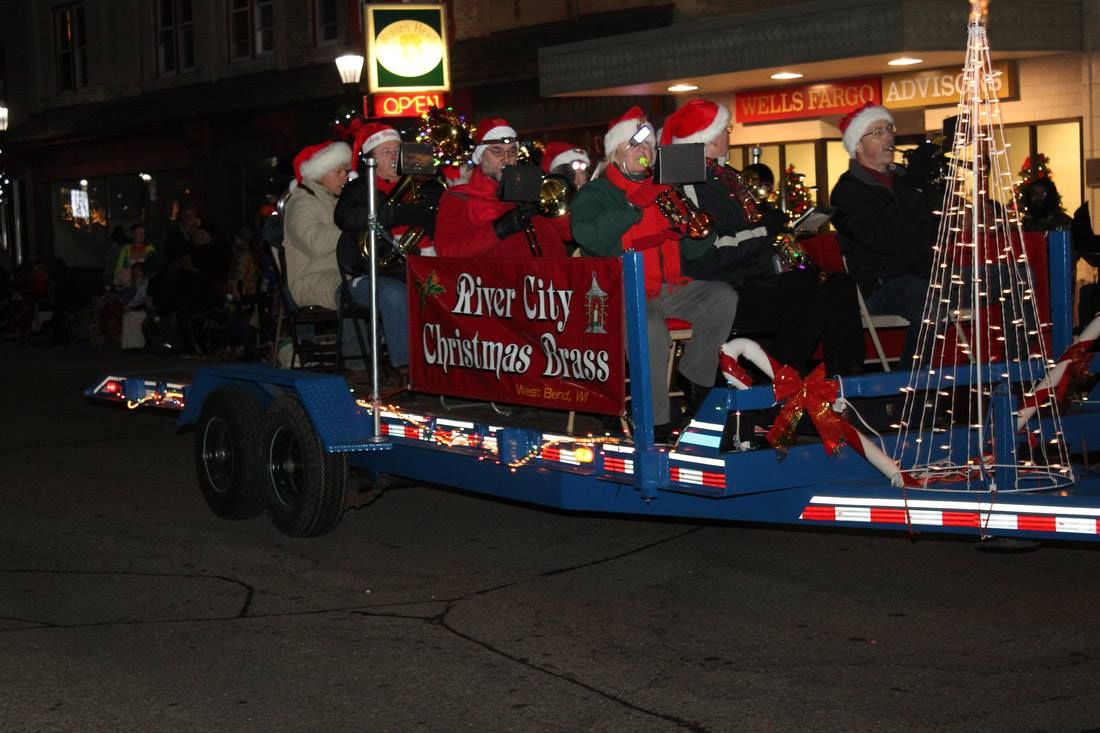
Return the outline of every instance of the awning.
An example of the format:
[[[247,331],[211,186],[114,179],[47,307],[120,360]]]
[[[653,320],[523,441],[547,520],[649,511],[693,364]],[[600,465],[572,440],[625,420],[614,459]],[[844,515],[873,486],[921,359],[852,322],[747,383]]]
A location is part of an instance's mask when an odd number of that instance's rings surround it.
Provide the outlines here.
[[[539,50],[539,77],[542,96],[665,95],[670,84],[687,81],[698,86],[700,95],[771,86],[770,73],[796,65],[805,76],[798,83],[880,74],[887,59],[904,54],[920,54],[927,68],[963,63],[969,7],[967,0],[820,0],[740,14],[702,17],[663,28],[546,47]],[[1084,48],[1082,0],[998,0],[990,5],[989,34],[996,58],[1077,52]]]

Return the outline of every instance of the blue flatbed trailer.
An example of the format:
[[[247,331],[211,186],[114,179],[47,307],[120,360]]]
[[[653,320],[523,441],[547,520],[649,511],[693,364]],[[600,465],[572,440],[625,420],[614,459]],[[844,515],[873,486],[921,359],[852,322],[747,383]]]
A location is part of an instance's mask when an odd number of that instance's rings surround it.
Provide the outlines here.
[[[364,471],[371,480],[394,476],[566,511],[828,527],[1050,540],[1096,541],[1100,536],[1100,479],[1085,465],[1076,465],[1070,489],[997,491],[953,488],[948,484],[900,488],[848,444],[829,456],[819,442],[800,442],[781,453],[773,449],[731,450],[726,432],[729,415],[770,408],[776,400],[770,385],[746,389],[714,388],[673,446],[654,446],[646,352],[645,306],[640,254],[628,253],[624,260],[633,437],[582,437],[487,421],[464,420],[440,410],[412,410],[358,398],[342,376],[243,364],[201,368],[190,385],[135,377],[108,377],[86,393],[92,398],[180,410],[178,425],[196,427],[195,454],[200,486],[214,513],[227,518],[246,519],[267,511],[281,531],[297,536],[321,535],[335,528],[346,506],[346,470]],[[1049,240],[1053,353],[1062,353],[1071,341],[1071,255],[1068,235],[1053,232]],[[1100,386],[1062,415],[1061,428],[1070,451],[1088,461],[1088,445],[1100,445]],[[850,399],[896,396],[907,384],[908,373],[889,372],[842,379],[843,394]],[[895,435],[882,435],[882,451],[891,455]]]

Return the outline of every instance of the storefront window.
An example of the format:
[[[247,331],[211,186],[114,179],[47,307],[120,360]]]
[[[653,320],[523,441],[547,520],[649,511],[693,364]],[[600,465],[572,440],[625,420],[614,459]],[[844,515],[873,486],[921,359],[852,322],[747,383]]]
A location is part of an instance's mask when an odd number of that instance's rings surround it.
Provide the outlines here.
[[[1053,180],[1062,196],[1063,206],[1070,216],[1082,203],[1081,127],[1079,121],[1041,124],[1036,125],[1035,152],[1046,156]],[[1015,170],[1020,170],[1018,165]]]
[[[102,266],[110,245],[110,233],[119,227],[128,234],[131,225],[140,221],[146,225],[148,241],[155,244],[163,242],[168,226],[183,204],[190,202],[191,185],[184,171],[162,171],[154,173],[136,173],[105,178],[58,182],[51,185],[52,225],[55,256],[63,258],[70,267],[95,268]]]

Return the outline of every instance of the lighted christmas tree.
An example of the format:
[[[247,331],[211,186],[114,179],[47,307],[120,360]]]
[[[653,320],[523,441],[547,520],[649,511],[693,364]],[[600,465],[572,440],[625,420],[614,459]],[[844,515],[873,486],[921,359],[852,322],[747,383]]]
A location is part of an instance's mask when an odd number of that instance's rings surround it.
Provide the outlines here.
[[[1019,217],[1011,211],[1014,189],[997,90],[999,72],[993,69],[986,29],[987,0],[971,0],[968,40],[955,130],[940,223],[912,375],[906,388],[894,458],[902,470],[905,485],[957,490],[979,489],[1004,492],[1065,487],[1074,480],[1060,418],[1058,401],[1052,393],[1053,365],[1033,295],[1036,288]],[[1049,175],[1045,156],[1024,165],[1029,169]]]
[[[804,182],[805,174],[796,172],[795,167],[792,163],[786,168],[785,175],[787,212],[793,220],[814,206],[810,189],[806,187]]]
[[[1034,162],[1030,156],[1025,158],[1018,173],[1018,178],[1013,187],[1014,202],[1018,210],[1023,210],[1023,196],[1028,186],[1034,181],[1040,178],[1053,178],[1053,174],[1049,166],[1049,158],[1042,153],[1037,153]]]

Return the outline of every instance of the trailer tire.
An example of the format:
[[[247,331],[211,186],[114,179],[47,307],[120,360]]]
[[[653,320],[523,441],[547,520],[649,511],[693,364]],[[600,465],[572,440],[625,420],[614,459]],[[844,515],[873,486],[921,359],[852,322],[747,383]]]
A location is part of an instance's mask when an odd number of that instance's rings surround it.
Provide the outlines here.
[[[326,453],[306,409],[294,395],[282,395],[274,401],[266,414],[261,439],[262,452],[268,493],[268,506],[272,521],[278,530],[289,536],[308,537],[324,535],[334,530],[341,520],[347,501],[347,466],[346,453]]]
[[[258,437],[262,423],[262,412],[257,401],[247,387],[225,386],[214,390],[204,401],[196,429],[195,452],[196,473],[201,491],[208,505],[217,517],[234,520],[252,519],[264,510],[264,490]]]

